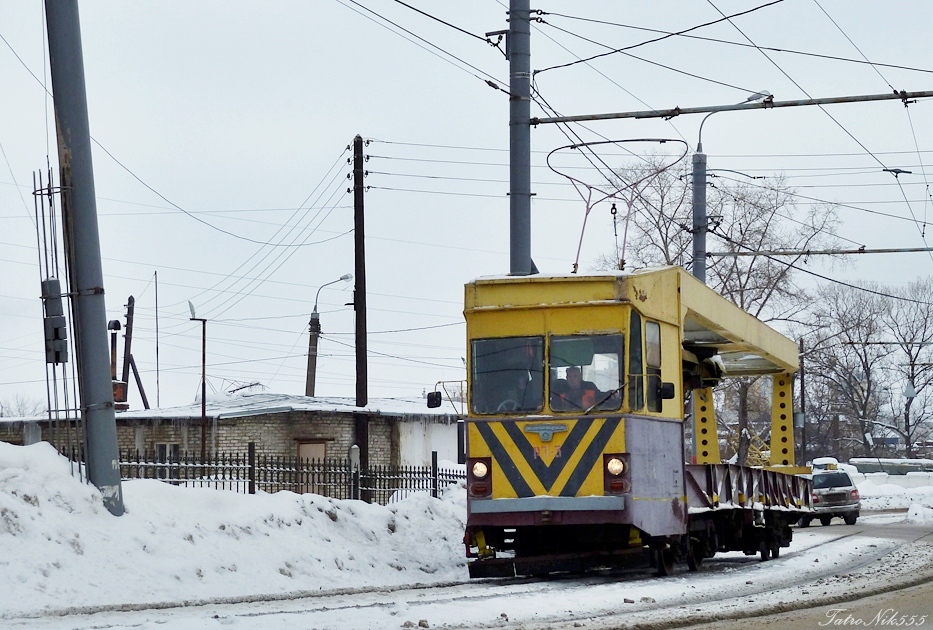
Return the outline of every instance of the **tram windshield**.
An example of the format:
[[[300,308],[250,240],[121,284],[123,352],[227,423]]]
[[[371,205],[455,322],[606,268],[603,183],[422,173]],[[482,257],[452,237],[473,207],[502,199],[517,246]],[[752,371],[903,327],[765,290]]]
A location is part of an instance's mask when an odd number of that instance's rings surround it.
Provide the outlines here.
[[[623,334],[597,335],[551,336],[550,341],[549,386],[551,408],[556,411],[617,410],[622,406],[624,339]]]
[[[472,341],[472,377],[471,406],[476,414],[489,414],[515,411],[524,412],[534,412],[543,410],[544,392],[544,337],[537,336],[481,339]]]

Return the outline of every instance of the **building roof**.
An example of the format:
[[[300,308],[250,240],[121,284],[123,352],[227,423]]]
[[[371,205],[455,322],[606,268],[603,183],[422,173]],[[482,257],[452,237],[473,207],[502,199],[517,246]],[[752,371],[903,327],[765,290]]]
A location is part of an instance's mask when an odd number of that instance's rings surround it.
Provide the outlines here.
[[[425,398],[370,398],[368,406],[360,408],[355,405],[355,398],[317,397],[262,392],[258,393],[212,394],[207,396],[206,417],[213,419],[221,419],[300,411],[310,411],[340,413],[362,412],[379,415],[406,416],[416,419],[429,419],[444,422],[454,421],[459,416],[448,401],[439,409],[428,409]],[[189,405],[152,409],[137,409],[116,413],[117,420],[184,419],[201,418],[200,400]],[[0,417],[0,423],[48,421],[45,415],[36,417]]]
[[[361,408],[356,406],[355,398],[317,397],[262,392],[258,393],[212,394],[207,397],[206,416],[213,419],[223,419],[299,411],[346,413],[360,412],[381,415],[424,417],[440,420],[453,420],[458,415],[449,404],[438,409],[428,409],[425,398],[371,398],[368,405]],[[200,400],[189,405],[157,409],[138,409],[117,413],[118,420],[139,419],[173,419],[202,417]]]

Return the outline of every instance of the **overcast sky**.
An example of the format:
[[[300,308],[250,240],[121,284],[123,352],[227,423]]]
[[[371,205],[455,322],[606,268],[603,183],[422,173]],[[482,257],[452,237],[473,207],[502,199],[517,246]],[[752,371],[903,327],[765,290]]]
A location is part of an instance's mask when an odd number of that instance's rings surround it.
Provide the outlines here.
[[[484,33],[507,28],[506,4],[495,0],[408,3],[447,25],[392,0],[316,0],[304,2],[82,2],[80,8],[98,206],[108,319],[122,319],[127,295],[137,298],[133,352],[151,404],[190,404],[200,389],[200,325],[189,321],[188,299],[207,322],[209,392],[257,381],[274,391],[303,394],[310,312],[318,287],[354,270],[352,205],[347,148],[356,133],[368,139],[366,219],[370,397],[416,396],[439,381],[464,378],[463,284],[476,276],[508,272],[508,99],[485,81],[507,86],[508,64],[500,51],[481,40]],[[760,89],[781,100],[933,89],[933,56],[927,30],[933,19],[933,4],[921,0],[894,2],[823,0],[665,2],[555,0],[533,6],[546,12],[532,33],[532,65],[540,97],[563,115],[736,103]],[[896,101],[718,114],[704,125],[703,144],[711,166],[774,178],[783,172],[803,206],[823,200],[841,203],[836,237],[846,247],[893,248],[929,246],[923,226],[931,211],[925,163],[933,158],[933,113],[929,99],[906,107]],[[0,401],[19,395],[46,398],[32,176],[57,159],[41,1],[0,3],[0,383]],[[533,259],[543,272],[570,272],[580,237],[584,207],[573,188],[545,167],[546,153],[569,142],[562,129],[543,125],[533,131]],[[317,393],[354,396],[352,283],[337,283],[320,291],[321,337]],[[686,145],[625,144],[639,156],[662,150],[671,155],[694,151],[700,116],[605,122],[572,127],[585,140],[661,137],[686,141]],[[933,255],[911,254],[865,256],[833,269],[814,259],[808,268],[843,282],[870,280],[894,287],[930,274]],[[615,246],[608,203],[591,212],[580,258],[583,271]],[[549,68],[718,20],[715,24],[586,63]],[[613,168],[639,159],[611,146],[602,153]],[[156,375],[156,273],[158,278],[158,382]],[[897,181],[884,168],[912,170]],[[131,406],[142,406],[132,386]],[[582,171],[594,185],[599,174]],[[535,104],[532,115],[549,115]]]

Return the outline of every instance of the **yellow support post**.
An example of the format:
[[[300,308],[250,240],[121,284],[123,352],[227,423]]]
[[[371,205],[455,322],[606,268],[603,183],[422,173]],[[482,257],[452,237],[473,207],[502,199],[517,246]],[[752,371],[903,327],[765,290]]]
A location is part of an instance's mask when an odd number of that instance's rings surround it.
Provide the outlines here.
[[[720,464],[721,460],[718,437],[717,424],[713,399],[713,388],[708,388],[693,390],[694,439],[696,446],[696,464]]]
[[[792,391],[793,375],[789,373],[773,375],[772,400],[772,419],[770,449],[770,466],[795,466],[795,458]]]

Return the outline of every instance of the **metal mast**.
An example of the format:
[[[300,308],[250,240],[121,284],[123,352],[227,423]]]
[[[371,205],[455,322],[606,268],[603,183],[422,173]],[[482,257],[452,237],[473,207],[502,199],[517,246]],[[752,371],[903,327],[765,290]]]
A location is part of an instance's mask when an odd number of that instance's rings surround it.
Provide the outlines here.
[[[707,247],[706,240],[708,228],[707,209],[707,156],[702,151],[701,143],[693,157],[692,197],[693,201],[692,215],[693,219],[693,231],[692,248],[693,256],[691,270],[692,275],[705,284],[706,280],[706,251]]]
[[[107,327],[87,105],[77,0],[46,0],[45,4],[61,178],[63,227],[74,318],[74,335],[81,408],[87,435],[87,467],[89,480],[102,492],[104,506],[113,514],[119,516],[124,512],[107,335]]]
[[[510,0],[510,23],[507,45],[510,71],[510,275],[530,275],[533,271],[531,255],[531,201],[530,164],[531,144],[530,140],[531,98],[530,0]]]

